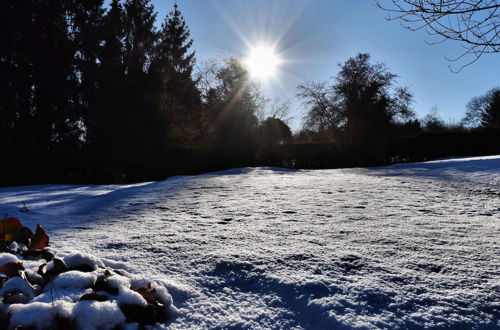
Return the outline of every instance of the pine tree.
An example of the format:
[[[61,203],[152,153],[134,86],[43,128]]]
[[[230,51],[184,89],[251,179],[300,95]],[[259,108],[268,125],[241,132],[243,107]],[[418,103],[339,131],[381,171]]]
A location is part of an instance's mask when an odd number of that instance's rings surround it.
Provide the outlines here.
[[[190,38],[190,32],[182,15],[177,5],[178,4],[174,4],[173,11],[170,12],[162,25],[160,33],[160,40],[157,46],[157,50],[152,69],[160,76],[162,87],[162,101],[165,108],[171,119],[171,125],[176,128],[171,136],[175,143],[193,143],[199,136],[201,120],[201,100],[200,93],[192,76],[195,63],[195,52],[190,50],[194,41]]]
[[[33,159],[44,159],[44,162],[29,170],[38,178],[58,172],[63,163],[69,164],[80,146],[82,130],[76,107],[78,103],[77,90],[77,79],[73,67],[74,46],[68,35],[68,3],[54,0],[39,0],[35,1],[19,0],[2,1],[0,8],[0,77],[1,98],[0,102],[2,141],[2,156],[9,160],[11,170],[21,173],[28,168]]]
[[[93,133],[99,105],[99,101],[98,96],[100,87],[99,80],[100,63],[102,63],[100,58],[102,38],[104,12],[103,5],[103,0],[90,0],[84,1],[74,0],[69,2],[69,8],[68,12],[69,22],[69,31],[75,50],[74,61],[74,65],[78,79],[79,109],[87,130],[86,141],[92,140]]]
[[[104,44],[101,49],[100,57],[101,67],[107,70],[113,70],[120,74],[124,74],[123,60],[124,62],[124,10],[119,0],[112,0],[110,8],[103,18],[102,37]]]
[[[126,72],[129,76],[136,75],[147,72],[152,58],[154,54],[156,42],[158,36],[154,25],[156,18],[156,13],[153,6],[149,0],[128,0],[125,2],[124,31],[125,59],[124,57]]]
[[[30,45],[31,15],[32,5],[29,1],[21,0],[0,1],[0,154],[7,160],[14,158],[13,151],[22,148],[21,137],[25,135],[20,133],[28,133],[26,122],[30,115],[32,108],[33,95],[32,90],[32,63],[29,49],[25,45]],[[28,41],[24,44],[23,40]]]
[[[78,123],[79,118],[75,108],[77,101],[77,78],[73,68],[74,47],[68,35],[67,4],[63,2],[50,0],[36,1],[33,10],[33,23],[32,27],[36,32],[32,32],[30,50],[32,56],[34,105],[32,131],[37,140],[32,146],[40,150],[51,150],[60,149],[61,152],[73,150],[81,133]]]
[[[158,34],[155,27],[156,14],[150,0],[127,0],[124,5],[124,78],[121,84],[121,97],[119,114],[113,118],[116,130],[114,140],[118,141],[115,152],[115,161],[126,170],[132,170],[138,166],[144,166],[145,162],[140,160],[146,158],[152,161],[166,143],[167,121],[158,104],[156,88],[157,83],[149,73],[149,68],[155,53],[155,47],[157,43]]]
[[[108,10],[103,17],[100,32],[102,40],[102,45],[99,49],[98,59],[99,63],[97,101],[96,112],[87,118],[87,132],[89,147],[93,157],[93,164],[99,170],[104,170],[111,171],[114,166],[115,151],[120,147],[120,130],[119,126],[122,107],[124,72],[124,9],[118,0],[113,0]]]

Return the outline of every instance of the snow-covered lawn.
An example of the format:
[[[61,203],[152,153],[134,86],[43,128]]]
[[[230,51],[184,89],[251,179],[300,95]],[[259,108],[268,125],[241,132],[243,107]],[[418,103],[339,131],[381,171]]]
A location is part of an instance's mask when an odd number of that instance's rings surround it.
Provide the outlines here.
[[[274,168],[247,168],[187,177],[176,177],[160,182],[125,185],[97,186],[53,185],[0,188],[0,216],[16,216],[31,228],[40,223],[51,237],[51,246],[60,251],[78,250],[126,264],[131,272],[165,283],[179,312],[169,324],[171,329],[204,328],[300,329],[399,328],[437,327],[494,329],[500,327],[500,156],[465,158],[365,169],[312,170],[303,171]],[[22,202],[26,202],[29,212],[20,212]]]

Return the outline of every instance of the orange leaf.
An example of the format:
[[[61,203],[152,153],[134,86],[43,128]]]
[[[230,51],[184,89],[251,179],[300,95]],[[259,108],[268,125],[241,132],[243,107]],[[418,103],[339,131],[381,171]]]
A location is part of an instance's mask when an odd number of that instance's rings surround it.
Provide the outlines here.
[[[48,244],[49,242],[49,238],[44,229],[39,225],[37,225],[35,233],[31,241],[31,245],[29,246],[29,250],[41,249],[45,248]]]
[[[142,295],[145,300],[149,303],[153,303],[157,301],[158,299],[156,295],[156,290],[151,288],[151,283],[147,283],[149,284],[146,286],[141,286],[137,288],[133,289],[135,291]]]
[[[14,239],[19,232],[21,230],[22,226],[21,222],[16,218],[12,217],[11,217],[1,220],[0,221],[0,240],[10,241],[14,240]]]
[[[25,269],[22,264],[21,262],[10,262],[5,264],[0,267],[0,271],[1,273],[5,273],[8,277],[12,277],[21,276],[19,272],[19,271],[23,271]]]

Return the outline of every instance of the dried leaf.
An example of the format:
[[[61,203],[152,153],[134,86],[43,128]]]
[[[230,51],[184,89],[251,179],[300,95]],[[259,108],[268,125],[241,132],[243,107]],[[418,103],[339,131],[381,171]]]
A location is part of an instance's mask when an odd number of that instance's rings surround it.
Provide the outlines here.
[[[39,225],[38,224],[34,235],[31,241],[31,245],[29,246],[29,250],[43,249],[47,246],[49,242],[49,238],[44,229]]]
[[[22,226],[23,227],[21,223],[18,219],[13,217],[9,217],[0,221],[0,240],[11,241],[13,241],[17,235],[21,230]]]
[[[151,288],[151,283],[147,283],[149,284],[146,286],[141,286],[137,288],[133,289],[133,290],[137,292],[149,303],[154,303],[158,301],[158,299],[156,295],[156,290]]]
[[[9,278],[18,276],[23,277],[21,274],[24,273],[24,268],[21,262],[10,262],[5,264],[0,267],[0,271],[1,273],[5,273]]]

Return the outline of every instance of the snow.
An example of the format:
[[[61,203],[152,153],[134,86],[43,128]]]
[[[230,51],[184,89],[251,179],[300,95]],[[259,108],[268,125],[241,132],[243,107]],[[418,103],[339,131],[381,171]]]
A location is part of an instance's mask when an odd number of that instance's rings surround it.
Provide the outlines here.
[[[72,304],[64,301],[57,301],[53,303],[34,302],[29,304],[13,304],[9,306],[8,311],[11,316],[11,323],[25,327],[47,328],[54,327],[53,321],[55,316],[68,317],[70,316],[73,308]]]
[[[97,274],[88,273],[77,271],[68,271],[57,276],[53,281],[54,286],[58,288],[78,288],[82,289],[89,288],[94,285],[97,278]]]
[[[25,280],[19,277],[15,277],[6,281],[2,288],[0,290],[0,297],[6,295],[4,294],[10,293],[19,292],[26,296],[28,300],[30,300],[34,298],[34,291]]]
[[[74,252],[66,256],[62,259],[65,263],[70,269],[85,265],[90,267],[95,270],[99,267],[104,267],[103,262],[98,258],[90,254],[86,253]]]
[[[120,310],[118,304],[114,301],[97,302],[93,301],[80,301],[73,307],[73,315],[76,315],[76,323],[79,329],[85,330],[102,329],[111,329],[125,321],[125,317]]]
[[[423,163],[404,164],[385,167],[325,170],[291,170],[276,168],[244,168],[132,185],[85,186],[73,185],[48,185],[0,188],[0,214],[17,217],[30,227],[41,224],[50,236],[51,245],[67,262],[73,259],[96,268],[88,274],[98,274],[102,263],[111,268],[126,270],[107,279],[122,289],[124,301],[102,302],[60,302],[51,313],[68,313],[79,316],[79,327],[91,329],[110,326],[121,320],[119,304],[144,299],[131,294],[130,288],[148,284],[145,279],[156,281],[157,294],[164,291],[164,302],[172,300],[178,311],[175,318],[166,325],[171,329],[210,328],[280,329],[325,328],[368,329],[385,328],[467,328],[492,329],[500,327],[500,156],[447,159]],[[12,304],[8,309],[26,327],[46,316],[31,305]],[[73,258],[75,249],[101,258],[93,259],[84,254]],[[24,201],[30,212],[19,212]],[[23,318],[29,308],[34,308],[29,317]],[[38,301],[40,310],[49,307]]]
[[[16,263],[20,261],[18,259],[15,255],[8,253],[0,253],[0,266],[4,265],[8,263],[12,262]]]
[[[106,269],[103,262],[99,258],[87,253],[80,253],[73,250],[54,255],[60,260],[58,266],[52,261],[46,264],[44,259],[29,260],[19,256],[0,254],[0,260],[6,263],[17,262],[22,264],[26,274],[33,286],[28,283],[23,277],[13,277],[7,280],[0,289],[0,315],[11,315],[9,329],[15,329],[19,326],[40,329],[74,327],[81,329],[112,329],[117,326],[127,329],[138,329],[138,323],[127,323],[124,308],[139,308],[144,307],[147,311],[148,302],[137,292],[132,284],[147,285],[154,290],[153,300],[157,299],[163,306],[160,311],[168,316],[175,314],[176,310],[172,303],[172,298],[164,286],[155,282],[151,283],[146,279],[131,274],[124,270],[116,270]],[[52,273],[52,279],[48,283],[37,273],[37,269],[42,269],[45,264],[48,270],[61,271],[63,266],[69,269],[59,274]],[[98,295],[104,301],[82,300],[83,296],[90,293]],[[99,286],[95,285],[100,280],[107,283]],[[89,266],[82,271],[80,266]],[[42,286],[34,283],[46,284]],[[153,319],[147,319],[148,323]],[[109,292],[99,290],[109,290]]]

